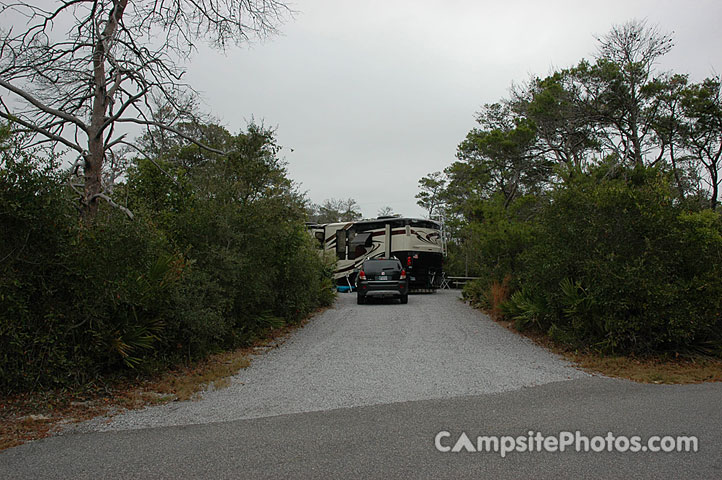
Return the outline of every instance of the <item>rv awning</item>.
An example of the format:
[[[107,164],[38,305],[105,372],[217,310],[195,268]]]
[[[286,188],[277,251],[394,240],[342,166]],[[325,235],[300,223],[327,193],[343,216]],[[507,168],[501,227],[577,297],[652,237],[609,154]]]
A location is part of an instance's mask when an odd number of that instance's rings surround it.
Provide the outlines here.
[[[371,237],[371,233],[369,232],[367,233],[360,233],[355,236],[350,242],[350,246],[354,247],[360,245],[366,246],[367,241]]]

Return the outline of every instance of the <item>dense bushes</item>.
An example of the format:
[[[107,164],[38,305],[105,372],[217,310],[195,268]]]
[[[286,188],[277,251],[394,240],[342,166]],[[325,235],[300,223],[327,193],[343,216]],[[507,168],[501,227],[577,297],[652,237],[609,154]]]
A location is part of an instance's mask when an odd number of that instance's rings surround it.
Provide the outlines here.
[[[502,195],[494,195],[490,200],[480,203],[475,209],[474,215],[478,221],[469,223],[463,230],[464,243],[467,248],[463,252],[470,267],[469,274],[483,278],[481,283],[469,287],[487,289],[493,284],[500,284],[512,278],[516,279],[522,266],[521,255],[532,245],[535,234],[532,212],[535,208],[536,198],[532,196],[519,198],[507,208]]]
[[[222,158],[205,159],[201,165],[183,169],[171,156],[154,160],[173,176],[166,176],[151,162],[140,159],[116,193],[126,198],[136,217],[131,221],[120,211],[104,205],[92,224],[81,224],[75,202],[55,168],[8,148],[3,154],[0,177],[0,387],[4,391],[17,391],[43,387],[85,384],[108,374],[177,362],[251,342],[268,328],[299,321],[315,308],[334,300],[330,282],[331,266],[320,257],[304,227],[303,200],[295,191],[269,145],[273,140],[268,132],[253,129],[228,140],[237,144],[235,157],[226,163]]]
[[[598,167],[588,175],[581,175],[558,187],[542,205],[530,228],[534,231],[533,240],[519,258],[520,266],[515,270],[505,268],[514,278],[515,291],[502,307],[504,314],[515,321],[520,328],[535,327],[563,342],[607,352],[643,354],[657,352],[703,351],[722,355],[722,219],[714,211],[688,212],[679,207],[665,176],[654,168],[619,169],[615,175],[604,167]],[[474,300],[483,302],[491,289],[477,285],[468,287],[467,295]],[[518,242],[514,229],[508,229],[510,246]],[[491,282],[500,280],[498,272]]]
[[[670,37],[642,21],[629,21],[600,37],[596,56],[547,76],[512,85],[510,97],[482,107],[476,116],[477,125],[457,147],[455,163],[420,180],[419,205],[445,217],[450,242],[447,275],[467,273],[481,278],[467,285],[464,294],[472,303],[514,320],[519,328],[534,327],[565,343],[606,352],[628,354],[694,351],[722,355],[722,222],[718,211],[722,142],[722,102],[719,75],[693,84],[689,75],[655,70],[660,58],[671,49]]]

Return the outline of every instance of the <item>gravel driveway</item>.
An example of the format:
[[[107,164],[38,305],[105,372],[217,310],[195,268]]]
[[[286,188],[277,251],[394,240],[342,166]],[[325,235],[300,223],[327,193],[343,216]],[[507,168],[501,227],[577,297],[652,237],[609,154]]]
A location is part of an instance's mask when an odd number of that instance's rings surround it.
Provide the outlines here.
[[[588,376],[560,358],[497,325],[481,313],[460,301],[458,292],[446,290],[430,295],[411,295],[407,306],[395,302],[356,306],[354,294],[340,294],[334,306],[295,332],[279,347],[254,357],[251,366],[234,376],[228,388],[205,392],[200,400],[174,403],[124,413],[110,419],[100,418],[72,427],[72,431],[107,431],[177,425],[200,424],[340,408],[501,392]]]

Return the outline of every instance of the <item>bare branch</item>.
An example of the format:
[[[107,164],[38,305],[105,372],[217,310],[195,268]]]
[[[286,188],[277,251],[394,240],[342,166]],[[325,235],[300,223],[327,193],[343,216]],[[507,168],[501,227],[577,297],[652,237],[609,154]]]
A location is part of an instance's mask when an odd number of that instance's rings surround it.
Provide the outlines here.
[[[60,0],[39,6],[28,0],[0,0],[0,12],[20,16],[24,27],[0,32],[0,86],[12,93],[11,100],[0,98],[4,111],[0,116],[52,142],[69,147],[83,155],[83,176],[84,186],[82,206],[84,218],[91,218],[102,195],[109,196],[103,186],[106,161],[114,168],[114,147],[128,144],[118,125],[135,124],[169,131],[209,152],[224,154],[174,127],[175,123],[192,118],[193,105],[187,102],[188,94],[196,93],[183,80],[185,62],[198,41],[209,42],[220,49],[274,33],[277,25],[292,12],[279,0]],[[153,115],[151,98],[163,99],[161,104],[174,112],[161,121]],[[68,26],[64,38],[58,30],[57,25]]]
[[[95,193],[89,200],[91,201],[99,198],[100,199],[104,200],[113,207],[118,209],[122,211],[132,220],[134,219],[134,215],[128,208],[118,204],[112,200],[109,196],[102,193]]]
[[[53,134],[49,131],[41,127],[32,124],[20,118],[7,114],[4,112],[0,111],[0,117],[7,119],[12,123],[17,123],[25,127],[32,132],[36,132],[50,139],[63,144],[83,154],[84,150],[78,145],[73,143],[58,135]]]
[[[133,149],[143,156],[143,158],[150,160],[157,169],[171,180],[176,186],[180,186],[180,185],[173,175],[169,173],[162,167],[156,161],[152,156],[149,156],[135,145],[134,144],[122,141],[117,141],[118,144],[122,144],[127,146]]]
[[[88,127],[79,119],[73,115],[64,112],[45,105],[37,99],[27,92],[14,86],[8,82],[0,78],[0,85],[10,91],[21,97],[43,112],[62,119],[66,121],[74,124],[84,131],[87,131]]]
[[[136,119],[134,118],[120,118],[115,121],[121,123],[131,123],[148,126],[153,126],[166,131],[169,131],[211,153],[215,153],[221,155],[228,155],[228,153],[211,147],[200,142],[177,129],[169,125],[164,124],[160,122]]]

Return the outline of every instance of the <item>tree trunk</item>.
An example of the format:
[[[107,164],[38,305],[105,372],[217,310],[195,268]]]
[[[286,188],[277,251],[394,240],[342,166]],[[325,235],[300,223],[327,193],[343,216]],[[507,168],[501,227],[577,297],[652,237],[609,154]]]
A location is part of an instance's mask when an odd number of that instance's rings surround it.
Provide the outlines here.
[[[639,119],[636,102],[636,96],[633,95],[633,101],[636,103],[632,105],[630,120],[631,140],[633,151],[633,158],[635,166],[644,166],[644,161],[642,153],[642,149],[641,140],[639,136]]]
[[[717,172],[715,169],[712,173],[711,177],[712,189],[710,203],[710,208],[714,211],[716,211],[718,201],[719,185]]]
[[[677,188],[679,195],[679,199],[682,200],[684,199],[684,189],[682,185],[681,179],[675,156],[674,155],[674,143],[670,141],[670,158],[672,165],[673,172],[675,179]]]
[[[88,149],[84,161],[84,190],[81,208],[81,217],[85,223],[91,222],[97,213],[100,198],[97,196],[103,192],[102,176],[105,154],[103,134],[107,111],[110,99],[107,93],[106,73],[105,69],[106,53],[110,50],[112,41],[127,5],[127,0],[115,0],[114,7],[110,13],[106,24],[100,36],[95,42],[93,54],[93,84],[94,92],[90,123],[88,131]]]
[[[93,140],[89,140],[90,151],[86,156],[84,168],[84,189],[81,208],[81,216],[84,223],[91,223],[97,212],[100,198],[96,196],[102,192],[102,180],[103,154],[102,141]]]

